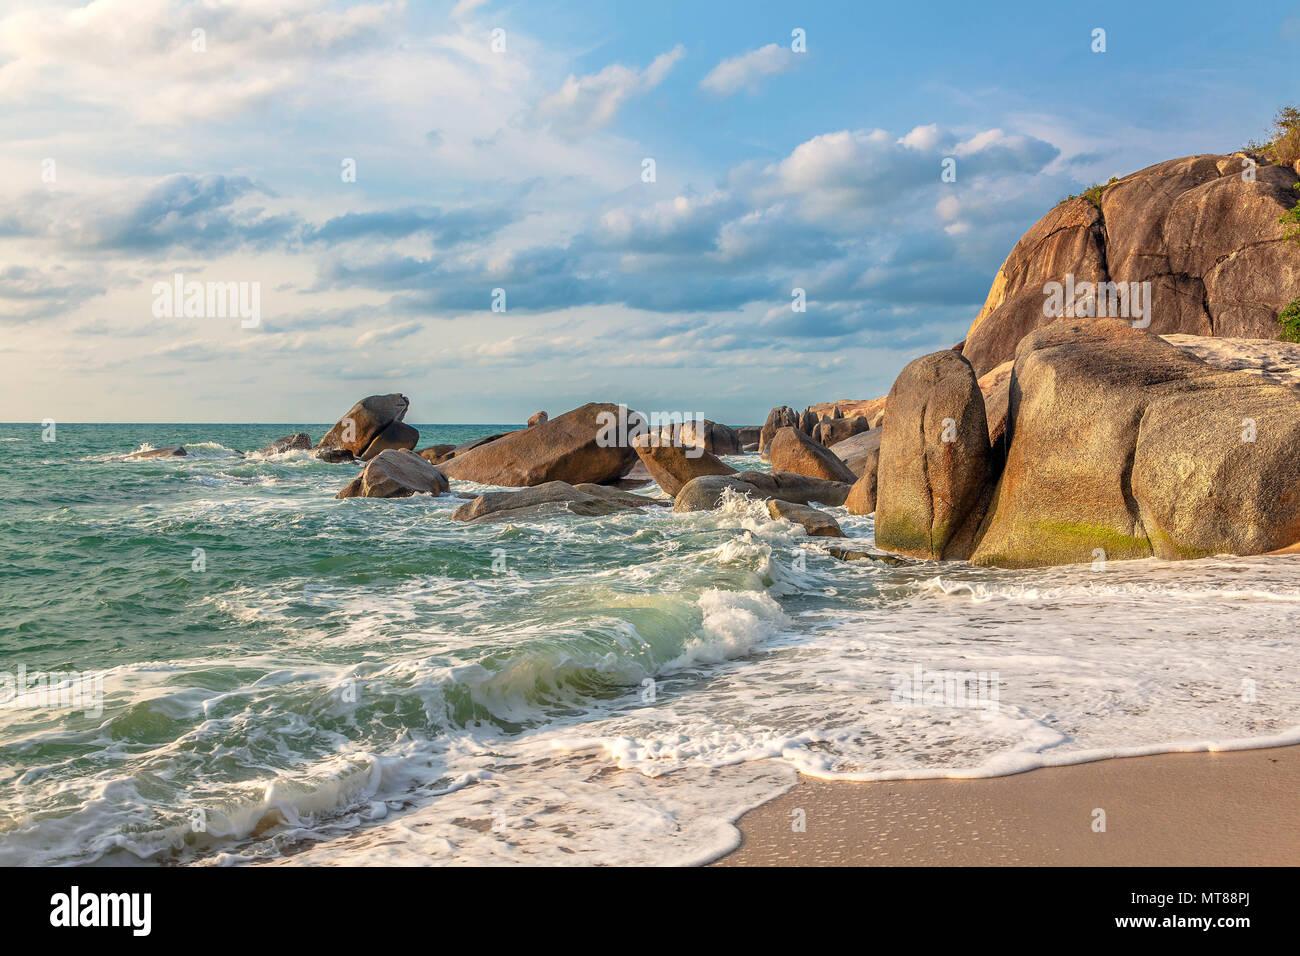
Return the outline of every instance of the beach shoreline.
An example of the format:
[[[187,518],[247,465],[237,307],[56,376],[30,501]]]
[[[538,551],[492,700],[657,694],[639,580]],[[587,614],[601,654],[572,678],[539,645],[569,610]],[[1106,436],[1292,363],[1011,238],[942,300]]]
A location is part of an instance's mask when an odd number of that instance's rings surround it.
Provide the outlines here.
[[[1300,864],[1300,744],[1259,749],[1120,757],[986,778],[901,780],[862,782],[830,781],[804,776],[794,788],[742,816],[736,823],[742,834],[740,847],[709,865],[724,866],[1259,866]]]

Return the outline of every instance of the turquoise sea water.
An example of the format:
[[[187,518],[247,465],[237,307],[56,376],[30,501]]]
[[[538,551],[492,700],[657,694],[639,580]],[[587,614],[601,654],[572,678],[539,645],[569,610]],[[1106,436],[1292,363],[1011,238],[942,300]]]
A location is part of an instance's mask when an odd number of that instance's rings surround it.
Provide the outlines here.
[[[0,673],[94,675],[103,709],[11,693],[0,702],[0,863],[685,862],[707,859],[735,844],[734,817],[808,773],[859,778],[1000,773],[1111,754],[1295,740],[1300,718],[1295,626],[1300,606],[1300,560],[1223,558],[1175,565],[1151,561],[1018,573],[921,562],[904,568],[836,561],[798,529],[741,500],[710,513],[677,516],[667,509],[475,526],[449,521],[458,497],[334,501],[358,466],[321,463],[300,452],[268,459],[236,455],[298,430],[319,438],[326,425],[59,425],[52,443],[35,424],[0,424]],[[994,673],[1000,690],[997,710],[895,699],[899,677],[917,669]],[[420,425],[422,447],[492,434],[507,426]],[[193,458],[120,461],[142,445],[185,444]],[[871,520],[832,509],[849,535],[870,544]]]

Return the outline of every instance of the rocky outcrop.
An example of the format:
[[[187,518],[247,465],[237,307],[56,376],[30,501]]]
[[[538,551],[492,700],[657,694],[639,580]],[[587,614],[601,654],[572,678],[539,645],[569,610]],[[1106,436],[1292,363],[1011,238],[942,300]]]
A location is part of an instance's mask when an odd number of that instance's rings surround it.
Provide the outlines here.
[[[134,460],[177,457],[184,457],[189,454],[183,446],[171,446],[167,447],[135,452],[125,456],[123,460]]]
[[[358,402],[320,440],[317,447],[343,449],[355,457],[368,461],[387,449],[413,449],[418,440],[418,432],[412,427],[404,424],[403,419],[409,408],[409,399],[397,393],[383,396],[370,396]]]
[[[799,475],[777,472],[741,471],[729,476],[705,476],[691,480],[679,491],[674,503],[674,512],[685,512],[716,509],[727,490],[762,501],[776,498],[793,503],[806,504],[817,503],[829,506],[843,505],[851,486],[847,483],[835,482]]]
[[[313,451],[313,456],[319,460],[329,463],[351,463],[357,461],[351,452],[342,448],[318,447]]]
[[[835,444],[830,450],[847,466],[854,476],[861,478],[869,466],[874,471],[876,466],[883,428],[876,428],[855,435]]]
[[[846,464],[829,449],[819,444],[800,430],[792,427],[786,427],[777,431],[770,442],[769,454],[773,470],[851,484],[857,478]]]
[[[535,486],[555,480],[575,484],[584,482],[601,483],[617,480],[637,457],[634,450],[606,427],[609,422],[619,420],[619,407],[612,404],[590,403],[543,423],[505,435],[484,445],[460,452],[440,467],[450,478],[511,487]]]
[[[665,444],[659,434],[641,436],[632,442],[641,463],[653,479],[667,495],[675,496],[688,481],[704,475],[732,475],[736,470],[722,462],[714,455],[697,447],[686,448],[676,444]]]
[[[760,441],[762,430],[762,426],[730,426],[732,430],[737,436],[737,440],[743,450],[751,445],[757,446]]]
[[[980,516],[978,509],[987,496],[990,480],[990,450],[983,397],[970,364],[956,351],[944,351],[921,357],[904,368],[889,393],[888,412],[883,428],[877,479],[875,531],[877,544],[884,549],[913,556],[934,559],[970,557]]]
[[[455,446],[447,444],[440,444],[417,450],[418,454],[431,464],[438,465],[451,457],[455,450]]]
[[[847,417],[835,418],[819,423],[810,434],[813,440],[827,447],[831,447],[855,435],[872,430],[870,422],[864,415]]]
[[[869,515],[875,512],[877,495],[877,480],[879,449],[875,454],[864,469],[863,473],[852,486],[845,502],[846,507],[850,514],[859,515]]]
[[[313,446],[307,433],[298,433],[296,434],[282,437],[253,453],[262,457],[284,454],[291,451],[310,451]]]
[[[760,431],[759,448],[759,453],[762,458],[767,459],[769,447],[773,437],[779,429],[787,427],[799,427],[799,416],[790,406],[779,406],[771,410],[766,422]]]
[[[536,425],[546,423],[549,419],[547,412],[543,410],[540,410],[532,415],[527,422],[527,427],[532,427]]]
[[[451,516],[453,520],[478,523],[512,520],[529,520],[564,513],[583,516],[605,515],[633,508],[662,504],[653,500],[589,484],[583,484],[576,487],[563,481],[549,481],[517,491],[492,492],[481,495],[456,509]]]
[[[337,499],[358,497],[381,498],[396,498],[407,497],[417,493],[442,494],[449,490],[449,482],[443,473],[412,451],[388,449],[381,452],[366,465],[361,474],[336,494]]]
[[[826,537],[843,537],[843,531],[833,517],[826,513],[808,506],[772,498],[767,503],[769,514],[775,519],[783,519],[802,526],[809,536]]]
[[[1158,334],[1185,334],[1274,339],[1279,335],[1277,316],[1286,304],[1300,296],[1300,258],[1277,219],[1297,201],[1294,170],[1263,164],[1254,169],[1254,181],[1243,180],[1243,154],[1193,156],[1157,164],[1053,208],[1020,239],[1001,267],[963,345],[963,353],[980,376],[1014,357],[1017,344],[1025,335],[1056,320],[1044,312],[1046,283],[1071,281],[1076,289],[1083,288],[1079,317],[1117,314],[1110,290],[1089,298],[1082,283],[1150,283],[1149,331]]]
[[[813,412],[811,408],[805,408],[800,414],[799,421],[797,426],[799,430],[808,435],[812,435],[819,422],[817,414]]]
[[[1288,548],[1300,541],[1300,391],[1245,372],[1219,370],[1121,320],[1063,320],[1031,334],[1018,347],[1010,393],[1011,439],[1006,462],[972,559],[975,563],[1017,567],[1148,557],[1187,558],[1224,553],[1248,555]]]

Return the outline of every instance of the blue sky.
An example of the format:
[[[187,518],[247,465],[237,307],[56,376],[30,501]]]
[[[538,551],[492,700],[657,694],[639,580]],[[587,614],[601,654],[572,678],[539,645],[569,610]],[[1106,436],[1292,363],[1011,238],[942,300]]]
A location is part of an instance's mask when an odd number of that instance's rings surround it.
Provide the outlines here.
[[[103,0],[91,4],[13,1],[0,11],[0,420],[330,421],[365,393],[401,391],[413,398],[412,421],[509,422],[595,400],[756,424],[771,406],[884,394],[905,361],[960,340],[1013,242],[1062,195],[1177,155],[1229,151],[1262,134],[1277,107],[1300,100],[1300,4],[1009,4],[434,2],[313,3],[306,0]],[[180,271],[188,280],[259,283],[262,324],[250,330],[228,316],[156,317],[152,287]],[[791,311],[793,288],[806,290],[807,312]],[[1093,29],[1106,30],[1106,52],[1091,52]],[[506,312],[492,312],[492,289],[506,290]],[[807,52],[790,51],[793,29],[805,31]],[[946,157],[956,159],[956,182],[940,181]],[[339,175],[345,159],[356,161],[355,183]],[[655,160],[655,182],[642,182],[644,159]]]

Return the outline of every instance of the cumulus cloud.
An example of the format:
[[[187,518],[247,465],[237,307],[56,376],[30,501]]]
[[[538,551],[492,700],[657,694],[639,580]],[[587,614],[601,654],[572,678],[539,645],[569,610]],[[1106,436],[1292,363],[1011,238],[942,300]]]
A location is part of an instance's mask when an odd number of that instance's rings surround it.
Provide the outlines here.
[[[700,87],[718,96],[728,96],[743,89],[751,92],[755,92],[763,79],[791,70],[796,64],[796,56],[789,47],[772,43],[755,50],[721,61],[701,80]]]

